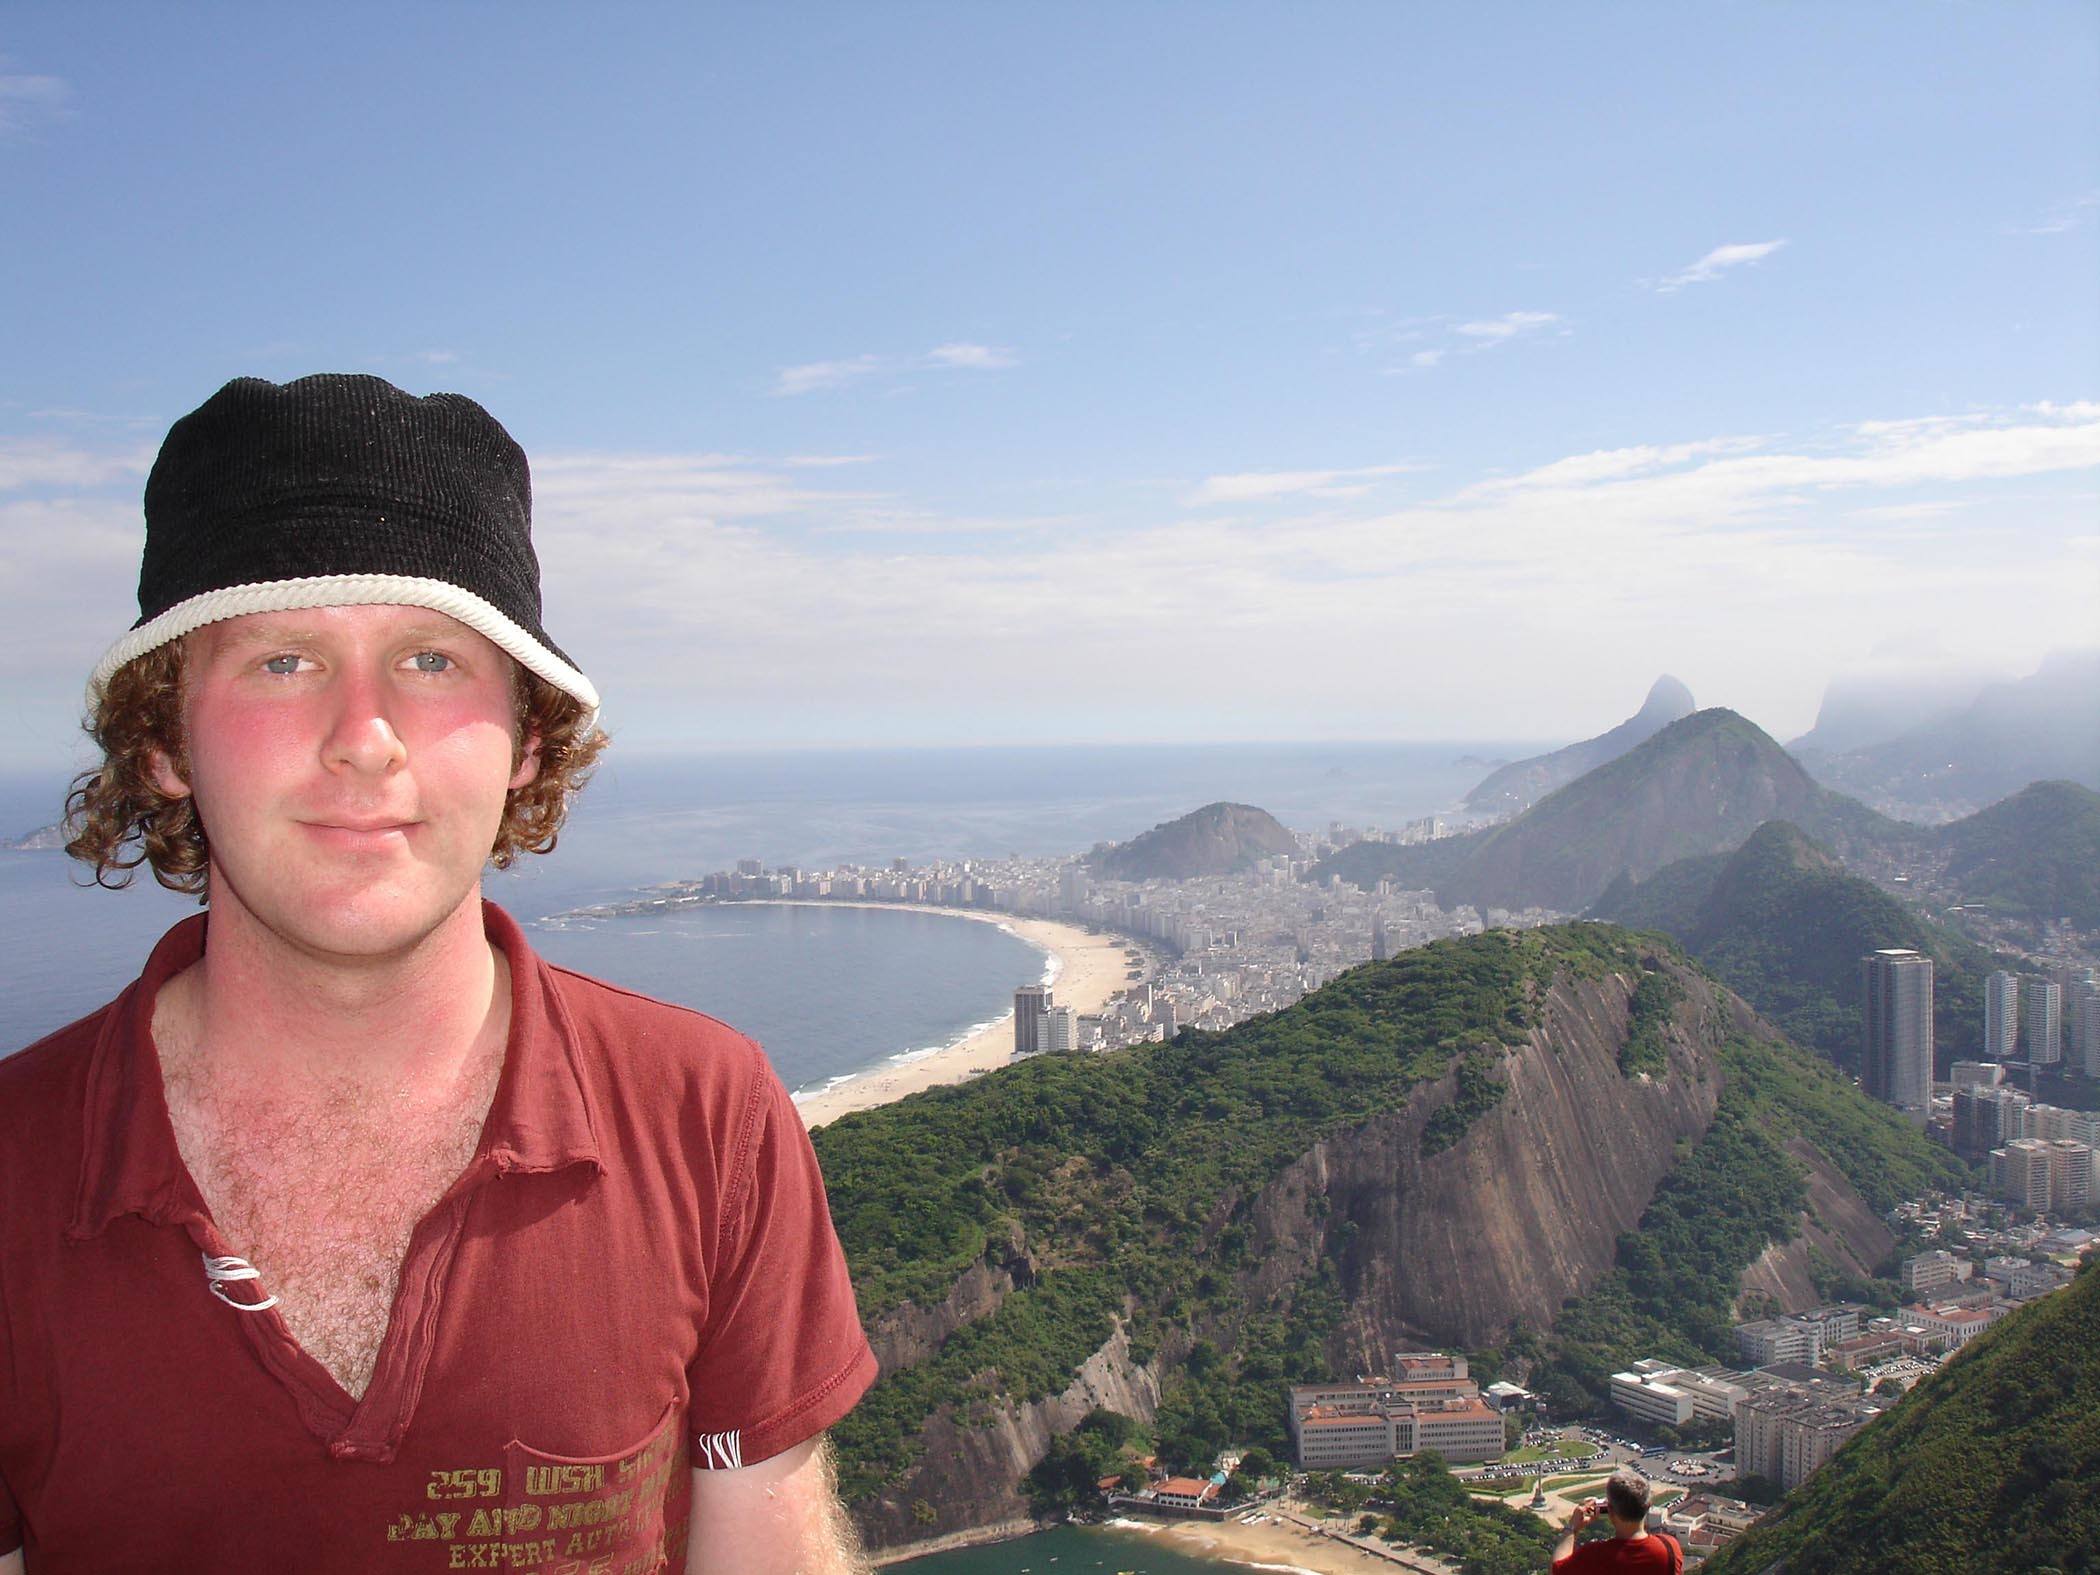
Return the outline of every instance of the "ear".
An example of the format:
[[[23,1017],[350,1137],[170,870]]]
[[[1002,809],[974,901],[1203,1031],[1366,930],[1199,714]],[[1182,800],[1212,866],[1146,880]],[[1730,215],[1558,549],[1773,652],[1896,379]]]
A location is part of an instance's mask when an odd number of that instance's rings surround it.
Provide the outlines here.
[[[507,788],[514,791],[522,788],[537,778],[540,768],[540,756],[541,738],[536,734],[528,734],[518,753],[518,762]]]
[[[189,797],[192,791],[190,785],[178,774],[170,757],[166,751],[156,748],[149,751],[147,757],[147,774],[152,785],[167,797],[177,799]]]

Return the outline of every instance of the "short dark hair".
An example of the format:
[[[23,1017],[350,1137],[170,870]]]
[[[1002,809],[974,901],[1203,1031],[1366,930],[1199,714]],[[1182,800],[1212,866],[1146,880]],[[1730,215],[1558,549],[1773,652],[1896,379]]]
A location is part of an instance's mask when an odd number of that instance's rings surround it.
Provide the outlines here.
[[[1613,1472],[1606,1485],[1606,1496],[1611,1513],[1622,1521],[1643,1521],[1648,1511],[1652,1494],[1652,1485],[1644,1476],[1623,1464]]]

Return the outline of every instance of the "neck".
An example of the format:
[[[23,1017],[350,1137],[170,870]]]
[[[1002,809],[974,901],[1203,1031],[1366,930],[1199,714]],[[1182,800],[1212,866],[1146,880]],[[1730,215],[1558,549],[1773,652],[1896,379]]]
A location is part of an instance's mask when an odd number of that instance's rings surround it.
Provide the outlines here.
[[[478,888],[434,929],[400,954],[350,958],[314,954],[271,932],[236,901],[213,904],[203,959],[163,987],[153,1026],[163,1054],[208,1065],[214,1080],[265,1089],[361,1086],[404,1093],[449,1088],[491,1054],[500,1056],[509,1025],[508,965],[485,938]]]

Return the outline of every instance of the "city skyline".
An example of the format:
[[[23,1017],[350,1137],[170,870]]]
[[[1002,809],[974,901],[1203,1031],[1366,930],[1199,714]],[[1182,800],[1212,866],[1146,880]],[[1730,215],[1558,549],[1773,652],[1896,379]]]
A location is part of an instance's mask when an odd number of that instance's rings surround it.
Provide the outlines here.
[[[1305,19],[1254,6],[993,14],[964,6],[804,6],[784,13],[635,10],[617,26],[548,8],[369,9],[350,30],[313,18],[222,13],[216,28],[141,6],[15,14],[0,41],[0,179],[28,246],[8,262],[10,352],[0,371],[0,564],[10,770],[67,764],[86,668],[132,616],[140,485],[162,431],[227,377],[351,370],[481,398],[533,454],[550,629],[596,678],[627,747],[1591,736],[1626,715],[1663,671],[1784,738],[1806,729],[1831,678],[1898,663],[2025,675],[2050,651],[2088,643],[2100,565],[2100,23],[2088,9],[1686,13],[1639,5],[1581,18],[1506,7],[1438,16],[1340,4]]]

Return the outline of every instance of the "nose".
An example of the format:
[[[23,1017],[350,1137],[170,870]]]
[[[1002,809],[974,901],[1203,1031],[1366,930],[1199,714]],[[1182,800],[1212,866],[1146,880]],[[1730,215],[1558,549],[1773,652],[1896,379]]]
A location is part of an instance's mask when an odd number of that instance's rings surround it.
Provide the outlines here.
[[[384,686],[355,672],[342,674],[335,686],[337,704],[324,745],[325,764],[363,774],[382,775],[406,763],[407,749],[393,726]]]

